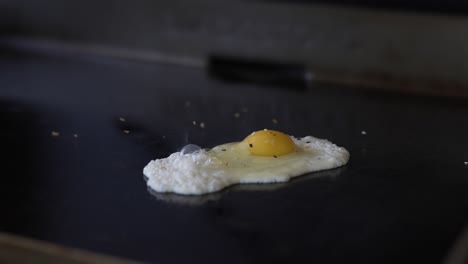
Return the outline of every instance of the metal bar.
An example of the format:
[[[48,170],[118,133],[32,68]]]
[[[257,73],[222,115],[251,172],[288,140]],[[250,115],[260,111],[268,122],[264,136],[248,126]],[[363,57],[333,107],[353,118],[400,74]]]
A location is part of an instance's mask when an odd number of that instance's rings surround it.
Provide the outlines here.
[[[105,264],[109,263],[118,264],[137,264],[138,262],[93,253],[86,251],[53,244],[12,235],[4,233],[0,233],[0,263],[8,263],[12,264],[19,263],[23,264],[32,263],[67,263],[71,264],[86,263],[91,264],[96,263]]]

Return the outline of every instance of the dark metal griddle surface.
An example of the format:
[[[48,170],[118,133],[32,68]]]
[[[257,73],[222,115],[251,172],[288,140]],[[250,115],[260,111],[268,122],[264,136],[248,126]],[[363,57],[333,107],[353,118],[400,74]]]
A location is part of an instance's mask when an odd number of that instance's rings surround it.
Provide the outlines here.
[[[0,134],[2,158],[0,193],[0,230],[62,244],[154,263],[392,263],[441,263],[468,218],[468,167],[463,164],[468,158],[468,105],[466,101],[354,92],[319,86],[304,93],[261,86],[227,84],[210,80],[202,70],[165,65],[136,63],[89,57],[80,59],[37,55],[9,50],[0,55]],[[286,184],[237,186],[212,195],[194,197],[154,194],[148,193],[141,169],[152,159],[165,157],[190,142],[208,148],[222,143],[240,140],[252,131],[264,128],[277,129],[296,136],[312,135],[330,140],[347,148],[351,154],[350,164],[342,168],[305,176]],[[206,123],[204,129],[192,124],[193,120]],[[51,135],[52,130],[61,133],[56,137]]]

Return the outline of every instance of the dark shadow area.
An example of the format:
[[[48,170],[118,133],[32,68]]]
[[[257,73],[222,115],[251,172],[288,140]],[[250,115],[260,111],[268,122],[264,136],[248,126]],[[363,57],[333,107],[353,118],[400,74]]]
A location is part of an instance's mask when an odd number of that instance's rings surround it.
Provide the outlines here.
[[[38,115],[34,107],[30,105],[16,101],[0,99],[0,158],[1,162],[0,205],[1,214],[0,221],[0,230],[29,234],[34,233],[41,228],[41,211],[40,201],[37,200],[38,187],[40,184],[41,179],[35,176],[40,168],[38,161],[38,157],[45,154],[38,144],[39,125]]]
[[[372,8],[384,10],[402,11],[413,12],[441,14],[468,15],[468,5],[465,1],[455,0],[443,1],[445,0],[431,0],[427,1],[421,0],[412,1],[398,0],[349,0],[351,1],[343,0],[293,0],[289,1],[281,0],[268,0],[264,2],[286,2],[296,4],[327,4],[350,7],[357,7]]]

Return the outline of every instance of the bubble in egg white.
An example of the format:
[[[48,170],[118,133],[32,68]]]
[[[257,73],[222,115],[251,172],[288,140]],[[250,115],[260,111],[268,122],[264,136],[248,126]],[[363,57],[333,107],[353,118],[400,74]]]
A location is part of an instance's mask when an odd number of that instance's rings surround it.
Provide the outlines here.
[[[189,144],[185,146],[181,149],[180,153],[184,155],[188,154],[195,153],[201,150],[201,149],[202,148],[197,145],[193,144]]]

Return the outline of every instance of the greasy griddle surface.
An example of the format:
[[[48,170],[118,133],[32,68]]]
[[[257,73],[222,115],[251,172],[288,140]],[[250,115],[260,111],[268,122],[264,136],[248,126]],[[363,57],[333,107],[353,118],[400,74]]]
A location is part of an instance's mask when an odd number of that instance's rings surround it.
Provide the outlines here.
[[[0,192],[0,230],[91,250],[157,263],[246,263],[302,262],[313,263],[398,263],[403,262],[440,263],[468,217],[468,168],[463,163],[468,157],[468,106],[466,102],[432,98],[400,97],[396,95],[370,94],[340,90],[332,87],[316,87],[306,92],[294,92],[266,87],[219,83],[208,79],[202,70],[163,65],[141,64],[93,58],[64,58],[9,53],[0,59],[0,106],[2,165]],[[351,154],[350,164],[342,168],[305,176],[286,184],[237,186],[212,195],[193,197],[153,194],[148,191],[141,171],[150,159],[165,157],[189,142],[206,147],[241,139],[255,129],[277,129],[296,136],[311,135],[328,139],[347,148]],[[193,120],[206,123],[204,129],[192,124]],[[61,133],[58,137],[51,136],[52,130]]]

